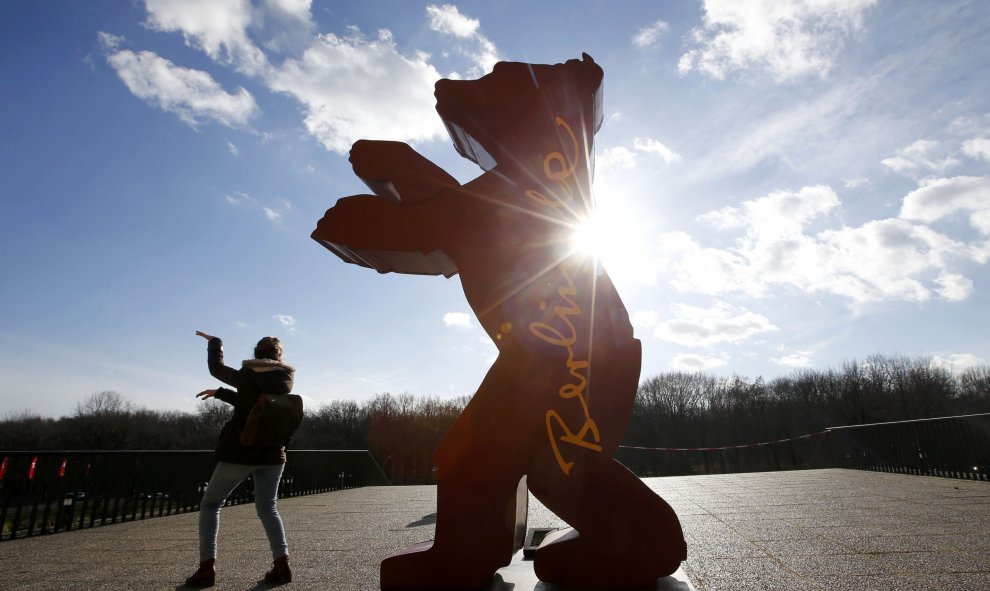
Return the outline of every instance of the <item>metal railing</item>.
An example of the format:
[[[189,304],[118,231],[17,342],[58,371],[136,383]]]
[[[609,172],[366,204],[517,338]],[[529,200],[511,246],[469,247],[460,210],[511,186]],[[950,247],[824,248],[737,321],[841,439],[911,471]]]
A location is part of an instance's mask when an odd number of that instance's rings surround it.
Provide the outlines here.
[[[822,432],[770,441],[721,446],[684,448],[678,447],[656,447],[620,446],[615,455],[616,459],[640,477],[704,474],[720,474],[804,469],[814,460],[821,442]]]
[[[0,541],[194,511],[198,511],[200,499],[216,463],[211,451],[0,451]],[[367,450],[290,450],[279,488],[279,498],[299,496],[362,486],[389,485],[389,480]],[[236,488],[227,501],[230,505],[253,501],[253,483],[250,478]]]
[[[620,446],[615,457],[639,476],[653,476],[730,473],[818,468],[847,468],[990,481],[990,413],[834,427],[818,432],[770,441],[715,447],[684,448]]]
[[[830,428],[813,467],[839,467],[986,481],[990,481],[990,413],[837,427]]]

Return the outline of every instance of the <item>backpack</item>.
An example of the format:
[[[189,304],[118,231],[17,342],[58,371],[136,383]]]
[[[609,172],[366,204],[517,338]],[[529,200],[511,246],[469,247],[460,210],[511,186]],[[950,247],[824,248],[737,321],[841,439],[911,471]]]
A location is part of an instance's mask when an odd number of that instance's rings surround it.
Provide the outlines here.
[[[301,424],[303,417],[303,405],[301,396],[290,394],[261,394],[252,408],[241,431],[239,439],[242,446],[257,448],[280,447],[287,445],[293,434]]]

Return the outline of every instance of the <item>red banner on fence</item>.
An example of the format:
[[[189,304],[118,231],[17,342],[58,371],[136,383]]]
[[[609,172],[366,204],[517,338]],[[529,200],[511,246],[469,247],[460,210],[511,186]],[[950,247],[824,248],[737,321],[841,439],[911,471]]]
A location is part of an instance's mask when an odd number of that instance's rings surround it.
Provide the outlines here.
[[[29,469],[28,478],[29,480],[33,480],[38,459],[38,456],[34,456],[31,461]]]
[[[58,478],[64,478],[66,472],[67,464],[67,457],[63,457],[63,459],[58,470]]]
[[[0,481],[2,481],[5,475],[7,469],[8,457],[4,456],[2,463],[0,463]]]

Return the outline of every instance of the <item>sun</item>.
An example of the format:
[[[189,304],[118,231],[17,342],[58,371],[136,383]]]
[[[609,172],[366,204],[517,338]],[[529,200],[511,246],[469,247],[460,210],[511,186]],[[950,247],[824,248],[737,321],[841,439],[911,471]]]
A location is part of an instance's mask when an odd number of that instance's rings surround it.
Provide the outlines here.
[[[600,216],[592,215],[578,221],[571,236],[571,246],[578,253],[585,256],[600,258],[606,250],[612,234]]]
[[[627,285],[647,282],[652,275],[645,221],[628,207],[622,207],[622,201],[618,199],[606,199],[598,202],[598,206],[587,216],[577,221],[570,238],[570,247],[574,254],[593,260],[601,264],[612,279]]]
[[[571,236],[571,247],[573,253],[602,264],[610,274],[617,272],[621,274],[627,271],[626,267],[635,263],[638,253],[631,249],[630,241],[634,224],[620,221],[618,217],[611,215],[602,210],[595,210],[592,215],[578,221]]]

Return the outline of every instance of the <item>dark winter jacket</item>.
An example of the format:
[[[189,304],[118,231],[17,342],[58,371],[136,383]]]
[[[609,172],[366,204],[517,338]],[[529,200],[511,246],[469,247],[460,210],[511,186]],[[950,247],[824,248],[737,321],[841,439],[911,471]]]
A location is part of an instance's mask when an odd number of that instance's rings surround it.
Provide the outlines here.
[[[258,449],[242,446],[238,440],[248,415],[261,394],[288,394],[292,391],[295,369],[283,362],[266,359],[251,359],[243,361],[241,369],[237,370],[225,365],[221,339],[213,338],[208,341],[208,364],[211,375],[236,389],[219,388],[215,397],[234,406],[232,419],[224,425],[217,442],[215,456],[218,461],[250,465],[272,465],[286,462],[284,447],[262,448]]]

